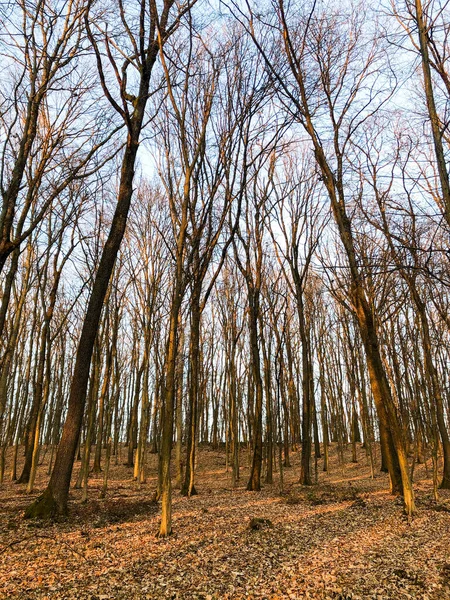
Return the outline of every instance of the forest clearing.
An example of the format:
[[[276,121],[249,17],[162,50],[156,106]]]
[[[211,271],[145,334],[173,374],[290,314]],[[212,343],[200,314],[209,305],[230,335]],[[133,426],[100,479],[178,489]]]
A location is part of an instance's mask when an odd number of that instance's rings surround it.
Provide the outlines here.
[[[26,521],[21,516],[30,500],[22,486],[9,482],[0,491],[0,597],[15,599],[143,600],[150,599],[236,600],[245,598],[290,599],[376,600],[399,599],[444,600],[450,598],[450,491],[442,490],[437,504],[430,494],[430,482],[423,464],[415,466],[415,486],[417,513],[409,523],[403,512],[401,503],[388,493],[387,475],[379,473],[371,480],[364,449],[358,447],[358,463],[351,463],[351,454],[347,451],[343,468],[339,465],[336,448],[331,446],[329,474],[318,471],[318,484],[311,486],[298,485],[299,453],[291,453],[292,467],[284,469],[284,493],[280,494],[278,472],[274,477],[274,485],[264,485],[260,492],[244,491],[248,467],[242,467],[240,484],[233,489],[226,468],[225,451],[202,448],[199,453],[198,478],[198,495],[186,499],[175,490],[173,500],[173,534],[164,540],[156,537],[160,508],[151,500],[156,484],[156,456],[150,455],[147,483],[140,486],[130,476],[130,469],[120,465],[112,465],[110,485],[105,499],[99,499],[102,482],[101,475],[90,478],[88,503],[80,504],[81,490],[71,490],[69,517],[52,522]],[[268,519],[270,523],[253,524],[255,530],[249,526],[252,519]],[[43,477],[37,484],[41,489],[45,483]],[[242,451],[242,463],[246,465],[246,455]]]

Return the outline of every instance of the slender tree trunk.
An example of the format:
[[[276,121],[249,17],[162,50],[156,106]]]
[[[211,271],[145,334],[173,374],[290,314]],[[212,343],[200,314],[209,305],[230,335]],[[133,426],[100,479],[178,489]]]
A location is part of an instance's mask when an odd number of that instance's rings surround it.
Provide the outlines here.
[[[271,370],[270,359],[270,347],[267,349],[264,335],[262,335],[261,344],[263,354],[264,374],[264,384],[266,403],[266,449],[267,463],[265,482],[269,484],[273,484],[273,439],[274,435],[273,430],[273,405],[270,374]],[[260,327],[262,332],[263,328],[262,319],[260,317]]]
[[[450,227],[450,186],[449,175],[445,159],[445,154],[442,139],[442,134],[440,122],[437,112],[434,96],[428,47],[429,41],[427,26],[424,20],[422,4],[421,0],[415,0],[415,4],[417,28],[419,37],[420,51],[427,107],[431,125],[436,159],[442,195],[442,206],[443,214]]]
[[[191,311],[190,347],[189,396],[189,414],[187,426],[187,445],[186,466],[185,470],[184,483],[181,490],[182,495],[192,496],[197,494],[195,486],[195,464],[196,442],[198,434],[197,428],[198,418],[199,390],[200,352],[200,300],[201,286],[194,284],[190,303]]]
[[[247,491],[259,491],[261,488],[261,472],[263,455],[262,432],[263,387],[261,378],[260,357],[258,342],[259,293],[259,290],[254,290],[249,287],[249,320],[252,376],[255,387],[255,397],[254,408],[253,429],[252,433],[253,439],[253,456],[252,460],[249,480],[247,486]]]
[[[160,457],[160,485],[161,503],[162,509],[159,536],[163,538],[169,536],[172,532],[172,505],[171,498],[172,494],[171,475],[170,471],[173,434],[174,408],[175,404],[176,382],[177,334],[177,328],[179,313],[181,306],[181,283],[177,282],[171,308],[169,326],[169,335],[167,344],[165,374],[164,391],[164,400],[162,408],[162,433]]]

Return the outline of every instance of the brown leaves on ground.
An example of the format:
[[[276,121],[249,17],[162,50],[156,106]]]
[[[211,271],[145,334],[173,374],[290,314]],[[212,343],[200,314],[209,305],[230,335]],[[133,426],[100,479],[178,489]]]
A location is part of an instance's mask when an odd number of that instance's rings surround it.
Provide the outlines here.
[[[58,522],[23,521],[23,509],[34,498],[25,494],[24,486],[6,482],[0,490],[0,598],[107,600],[160,599],[225,600],[250,598],[287,599],[373,600],[418,598],[432,600],[450,599],[450,492],[441,491],[439,502],[435,503],[430,492],[431,483],[423,466],[416,467],[417,516],[409,524],[402,513],[401,504],[387,493],[388,481],[386,475],[378,474],[375,480],[370,479],[364,451],[360,450],[359,463],[339,466],[333,452],[330,474],[319,473],[319,483],[309,488],[298,486],[299,456],[293,453],[293,467],[284,470],[285,490],[280,494],[277,473],[273,485],[265,485],[261,492],[245,492],[248,468],[242,468],[240,486],[231,488],[231,474],[224,471],[224,452],[204,449],[199,452],[199,465],[196,485],[199,495],[187,499],[174,490],[173,523],[174,534],[169,539],[156,539],[160,507],[151,501],[156,481],[156,456],[151,456],[147,483],[141,486],[131,480],[131,470],[123,466],[112,466],[110,487],[106,499],[99,499],[102,479],[90,479],[88,504],[80,504],[80,490],[72,490],[69,519]],[[42,474],[37,486],[42,489],[46,483]],[[241,464],[248,464],[244,451]]]

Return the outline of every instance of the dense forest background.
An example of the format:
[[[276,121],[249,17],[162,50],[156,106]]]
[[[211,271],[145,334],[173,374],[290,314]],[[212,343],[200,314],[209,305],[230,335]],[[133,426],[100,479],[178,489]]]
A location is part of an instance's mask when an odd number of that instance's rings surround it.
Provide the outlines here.
[[[362,442],[372,476],[387,470],[392,492],[401,496],[407,516],[415,513],[414,467],[431,458],[433,498],[450,486],[449,263],[450,199],[449,170],[450,12],[445,0],[381,2],[369,8],[355,2],[307,2],[223,3],[158,1],[18,0],[1,6],[0,173],[0,480],[12,478],[32,493],[37,471],[44,468],[50,478],[44,492],[26,510],[27,517],[66,514],[74,460],[82,462],[75,483],[87,500],[89,473],[101,473],[106,494],[111,463],[117,464],[120,448],[135,479],[143,484],[151,455],[158,455],[158,481],[152,491],[161,504],[160,537],[172,532],[172,487],[189,497],[195,495],[198,446],[225,447],[232,485],[239,484],[243,448],[249,456],[248,491],[273,483],[275,468],[280,487],[292,453],[301,450],[297,475],[302,486],[314,485],[319,470],[328,471],[330,443],[334,444],[343,465],[348,444],[355,462]]]

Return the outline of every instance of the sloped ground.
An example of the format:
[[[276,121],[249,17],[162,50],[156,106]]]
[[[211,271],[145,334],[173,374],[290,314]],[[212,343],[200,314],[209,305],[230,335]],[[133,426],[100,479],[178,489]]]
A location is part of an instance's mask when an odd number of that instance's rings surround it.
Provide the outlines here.
[[[359,463],[339,467],[333,447],[330,474],[318,473],[319,483],[311,488],[302,488],[297,484],[299,455],[292,454],[293,467],[284,470],[285,492],[280,496],[278,472],[274,476],[274,485],[265,485],[260,493],[245,491],[247,467],[241,468],[241,486],[232,489],[223,451],[200,450],[197,482],[198,496],[187,499],[174,492],[174,534],[167,540],[156,539],[160,508],[150,501],[155,487],[156,457],[151,455],[148,482],[140,487],[131,480],[132,471],[120,465],[112,466],[110,486],[106,499],[100,500],[101,477],[89,481],[89,502],[80,505],[81,492],[72,491],[70,518],[56,523],[29,522],[22,519],[23,508],[38,494],[27,496],[23,487],[6,481],[0,489],[0,598],[120,600],[137,599],[298,599],[373,600],[418,598],[432,600],[450,599],[450,492],[441,492],[439,504],[432,501],[430,475],[421,464],[415,471],[418,512],[410,524],[403,515],[399,501],[388,495],[388,478],[381,473],[372,481],[363,450],[359,449]],[[42,465],[36,488],[44,489],[46,468]],[[252,519],[263,519],[251,529],[249,525]],[[244,451],[241,464],[248,464]]]

